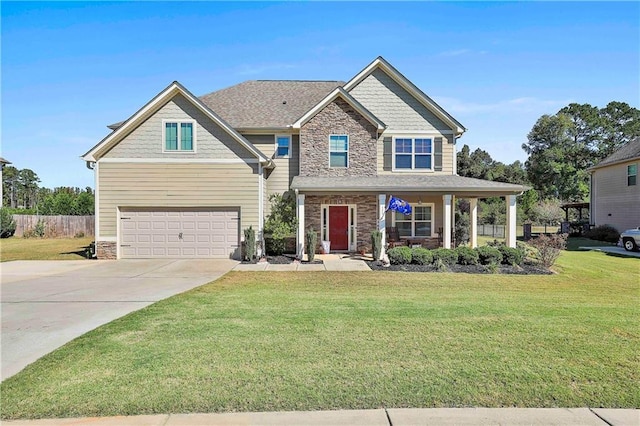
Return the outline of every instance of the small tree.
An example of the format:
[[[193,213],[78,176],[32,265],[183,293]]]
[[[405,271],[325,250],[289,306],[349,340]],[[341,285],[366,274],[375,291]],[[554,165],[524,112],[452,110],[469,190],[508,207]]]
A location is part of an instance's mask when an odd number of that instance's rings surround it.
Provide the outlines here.
[[[374,230],[371,234],[373,256],[374,260],[379,260],[381,256],[382,248],[382,232],[379,230]]]
[[[309,262],[314,261],[317,242],[317,235],[316,231],[311,227],[306,234],[306,250]]]
[[[539,254],[539,258],[543,266],[547,268],[551,267],[555,262],[559,256],[561,251],[566,248],[566,242],[568,235],[566,234],[556,234],[549,236],[542,235],[530,241],[530,244],[538,249]]]
[[[280,255],[284,252],[285,246],[285,238],[295,234],[297,223],[295,197],[293,192],[289,191],[282,194],[273,194],[269,196],[270,206],[271,204],[270,213],[265,221],[264,232],[269,239],[267,248],[270,254]]]
[[[470,238],[469,233],[470,222],[468,213],[460,213],[456,212],[455,227],[454,234],[456,245],[459,246],[468,243]]]
[[[245,244],[245,260],[249,261],[253,261],[256,256],[256,245],[255,230],[252,229],[252,225],[249,228],[244,230]]]
[[[535,221],[541,225],[553,225],[562,221],[563,215],[559,200],[555,199],[549,199],[538,202],[531,210]]]

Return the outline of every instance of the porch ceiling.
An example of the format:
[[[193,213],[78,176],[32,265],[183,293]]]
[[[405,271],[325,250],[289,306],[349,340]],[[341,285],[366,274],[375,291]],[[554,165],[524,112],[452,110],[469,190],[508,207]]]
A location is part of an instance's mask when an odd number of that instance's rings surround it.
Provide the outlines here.
[[[304,176],[297,176],[293,178],[291,188],[303,192],[368,192],[401,193],[432,193],[437,194],[448,193],[457,195],[461,194],[467,196],[476,195],[480,197],[518,194],[529,189],[528,186],[463,177],[456,175],[418,175],[399,174],[395,175],[381,175],[369,177],[363,176],[330,177],[320,176],[316,177]]]

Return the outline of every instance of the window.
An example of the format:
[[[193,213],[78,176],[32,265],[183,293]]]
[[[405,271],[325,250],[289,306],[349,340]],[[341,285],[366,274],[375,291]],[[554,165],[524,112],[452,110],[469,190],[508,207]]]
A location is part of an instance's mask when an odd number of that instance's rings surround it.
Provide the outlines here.
[[[395,163],[395,169],[400,170],[428,170],[432,169],[432,138],[396,138],[394,155]]]
[[[348,135],[330,135],[330,148],[329,146],[330,155],[329,164],[330,168],[344,168],[348,167]]]
[[[164,151],[194,151],[194,122],[164,122],[164,126],[163,130],[164,136]]]
[[[431,237],[432,233],[432,205],[427,206],[412,206],[412,215],[405,215],[395,211],[395,225],[397,228],[400,237]]]
[[[288,135],[276,135],[276,157],[288,157],[290,154],[291,137]]]
[[[637,164],[632,164],[627,166],[627,185],[630,186],[635,186],[637,183]]]

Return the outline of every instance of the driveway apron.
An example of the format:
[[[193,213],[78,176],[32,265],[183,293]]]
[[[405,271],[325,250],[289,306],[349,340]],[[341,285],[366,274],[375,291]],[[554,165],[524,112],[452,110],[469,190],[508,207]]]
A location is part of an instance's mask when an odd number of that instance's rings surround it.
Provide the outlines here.
[[[92,329],[163,299],[215,280],[233,268],[238,263],[230,260],[167,260],[74,261],[15,261],[1,264],[1,286],[0,299],[2,307],[1,356],[1,380],[8,378],[39,358]]]

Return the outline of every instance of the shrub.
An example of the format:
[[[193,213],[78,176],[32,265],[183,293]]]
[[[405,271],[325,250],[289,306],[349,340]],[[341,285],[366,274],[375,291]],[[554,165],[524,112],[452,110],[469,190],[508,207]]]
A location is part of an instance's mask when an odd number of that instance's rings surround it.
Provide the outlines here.
[[[10,212],[5,208],[0,208],[0,238],[7,238],[13,236],[16,228],[16,224]]]
[[[489,246],[482,246],[476,248],[479,258],[479,262],[483,265],[500,264],[502,260],[502,255],[499,249],[495,247]]]
[[[497,247],[502,255],[502,263],[509,265],[522,265],[524,258],[524,253],[520,250],[516,248],[507,247],[506,245],[502,245]]]
[[[456,264],[458,260],[458,253],[454,250],[442,248],[438,248],[431,251],[433,256],[433,260],[434,264],[440,259],[446,266],[452,266]]]
[[[35,226],[33,231],[35,236],[39,238],[43,238],[45,235],[45,224],[43,220],[39,219]]]
[[[245,260],[249,261],[253,261],[256,256],[256,245],[255,232],[252,228],[252,226],[248,227],[250,228],[244,230],[245,244],[245,252],[244,256]]]
[[[382,238],[383,236],[381,231],[379,230],[375,230],[371,232],[372,248],[372,252],[374,260],[379,260],[381,256],[382,248]]]
[[[538,263],[539,259],[539,251],[535,247],[523,242],[519,241],[515,244],[517,244],[517,248],[523,253],[523,263],[527,263],[531,264]]]
[[[395,265],[406,264],[411,263],[412,259],[412,249],[403,245],[402,247],[395,247],[387,251],[387,254],[389,258],[390,263]]]
[[[567,234],[555,234],[550,236],[542,235],[530,241],[531,244],[538,249],[540,261],[544,267],[549,268],[555,263],[561,251],[566,248],[566,244]]]
[[[613,227],[609,225],[601,225],[589,230],[584,233],[584,236],[591,239],[600,241],[604,241],[613,243],[617,243],[621,234]]]
[[[310,262],[314,261],[316,249],[317,243],[317,235],[316,231],[311,227],[306,233],[306,252],[308,257],[308,261]]]
[[[449,270],[447,266],[443,261],[443,260],[439,258],[434,260],[434,267],[437,272],[446,272]]]
[[[458,263],[462,265],[477,265],[479,261],[479,256],[477,252],[469,247],[461,246],[455,249],[458,255]]]
[[[295,235],[297,223],[295,194],[290,191],[281,194],[273,194],[269,196],[270,206],[270,213],[265,222],[264,228],[265,238],[265,250],[267,254],[276,255],[280,255],[285,252],[286,244],[285,238]]]
[[[427,265],[431,264],[433,260],[433,256],[430,250],[422,247],[416,247],[412,249],[412,263],[420,265]]]

